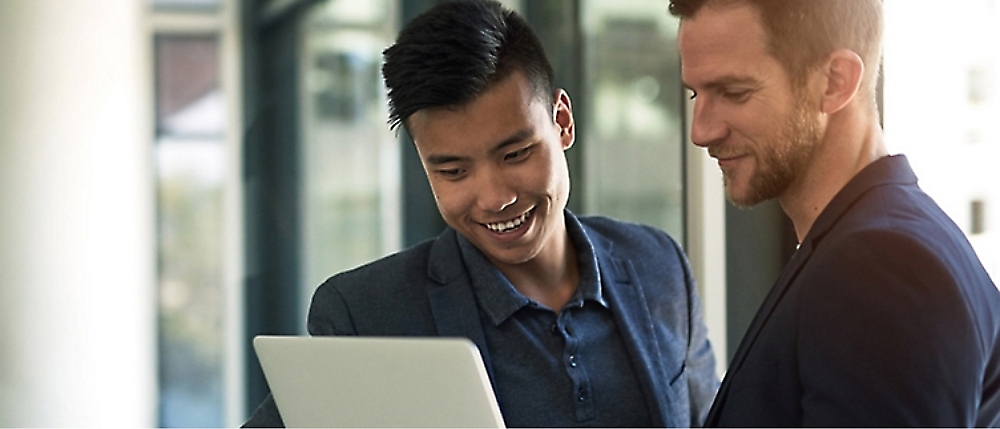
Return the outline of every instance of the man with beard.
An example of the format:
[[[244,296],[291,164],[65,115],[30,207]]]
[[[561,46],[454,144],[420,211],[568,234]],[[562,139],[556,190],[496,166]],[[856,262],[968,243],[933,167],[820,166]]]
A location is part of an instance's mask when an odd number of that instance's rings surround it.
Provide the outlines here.
[[[881,0],[671,0],[670,13],[681,18],[679,41],[683,80],[696,98],[690,139],[719,161],[729,201],[747,207],[775,197],[793,222],[799,245],[749,327],[733,359],[707,419],[707,426],[803,427],[990,426],[1000,424],[1000,354],[996,348],[1000,331],[1000,295],[961,231],[920,187],[904,155],[888,156],[879,123],[876,89],[881,54],[882,8]]]

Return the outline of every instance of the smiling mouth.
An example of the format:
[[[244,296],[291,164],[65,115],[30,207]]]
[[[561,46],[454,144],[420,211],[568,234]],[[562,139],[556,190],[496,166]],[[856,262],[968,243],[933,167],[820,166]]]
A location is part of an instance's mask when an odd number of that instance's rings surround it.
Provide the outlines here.
[[[726,154],[724,155],[712,155],[717,161],[720,167],[725,167],[734,165],[737,161],[742,159],[748,156],[744,154],[740,155]]]
[[[520,228],[533,213],[535,209],[533,208],[517,217],[504,222],[482,224],[492,231],[498,233],[506,233]]]
[[[716,159],[720,161],[726,161],[738,158],[744,156],[743,154],[725,153],[714,153],[713,151],[709,151],[709,156]]]

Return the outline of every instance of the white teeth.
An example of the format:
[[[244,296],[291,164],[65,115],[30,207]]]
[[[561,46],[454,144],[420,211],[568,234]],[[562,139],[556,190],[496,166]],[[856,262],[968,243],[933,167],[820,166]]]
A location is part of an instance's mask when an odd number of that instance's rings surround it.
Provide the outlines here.
[[[503,233],[516,228],[522,225],[527,219],[534,210],[531,210],[510,221],[486,224],[485,226],[494,232]]]

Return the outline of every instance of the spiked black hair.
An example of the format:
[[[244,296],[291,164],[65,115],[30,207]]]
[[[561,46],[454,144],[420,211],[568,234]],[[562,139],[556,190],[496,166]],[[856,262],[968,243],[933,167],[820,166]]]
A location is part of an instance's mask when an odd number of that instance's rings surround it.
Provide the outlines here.
[[[405,128],[407,118],[422,108],[460,106],[470,102],[515,71],[522,71],[537,94],[549,103],[553,101],[553,72],[539,39],[522,17],[493,0],[460,0],[441,3],[410,21],[399,34],[395,44],[383,52],[384,62],[382,71],[388,92],[390,127],[395,130],[401,123]]]

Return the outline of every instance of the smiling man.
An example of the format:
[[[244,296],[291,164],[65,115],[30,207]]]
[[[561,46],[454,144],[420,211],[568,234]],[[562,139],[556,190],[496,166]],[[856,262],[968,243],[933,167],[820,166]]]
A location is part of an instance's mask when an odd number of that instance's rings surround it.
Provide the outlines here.
[[[566,210],[571,184],[565,153],[574,143],[576,130],[569,95],[553,86],[552,70],[537,38],[522,18],[494,1],[473,0],[442,3],[410,22],[383,56],[392,127],[403,126],[413,139],[447,229],[437,238],[327,280],[314,294],[307,327],[312,335],[445,336],[469,338],[478,346],[490,376],[507,427],[685,427],[701,425],[719,383],[694,280],[682,250],[667,234],[654,228],[597,217],[579,217]],[[267,400],[246,426],[279,425],[281,421],[273,401]]]
[[[671,0],[670,11],[681,19],[678,41],[684,82],[696,95],[690,139],[718,161],[729,201],[741,207],[776,198],[793,223],[800,246],[786,266],[741,341],[707,419],[706,426],[806,427],[997,426],[1000,420],[1000,295],[962,232],[921,188],[904,155],[888,156],[879,121],[876,92],[882,42],[882,0]]]

